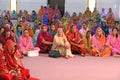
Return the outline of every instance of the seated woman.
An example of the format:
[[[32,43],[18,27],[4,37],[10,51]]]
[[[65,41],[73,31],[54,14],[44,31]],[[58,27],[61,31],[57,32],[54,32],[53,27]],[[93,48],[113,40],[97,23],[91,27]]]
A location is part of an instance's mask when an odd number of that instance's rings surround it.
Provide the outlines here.
[[[107,24],[109,28],[113,28],[115,24],[115,20],[113,16],[111,15],[109,15],[106,19]]]
[[[0,80],[13,80],[13,79],[12,75],[8,73],[7,65],[6,67],[5,65],[5,57],[3,53],[3,47],[1,43],[0,44]]]
[[[120,33],[120,20],[117,25],[116,25],[118,29],[119,35]]]
[[[52,48],[51,50],[54,50],[59,51],[61,56],[66,56],[64,57],[69,58],[70,56],[70,58],[74,57],[74,56],[71,51],[70,44],[67,40],[66,36],[65,36],[63,31],[62,28],[58,28],[57,33],[54,38]]]
[[[82,24],[82,27],[79,31],[80,37],[83,38],[83,37],[87,30],[88,31],[89,30],[86,23],[84,21]]]
[[[84,14],[88,19],[91,18],[91,14],[92,14],[89,8],[90,7],[87,7],[84,13]]]
[[[15,32],[16,31],[15,33],[17,38],[16,41],[17,43],[19,39],[23,32],[22,27],[21,25],[17,25]]]
[[[90,30],[89,32],[88,30],[83,38],[85,48],[89,54],[90,51],[92,46],[91,34]]]
[[[107,22],[102,22],[102,29],[105,33],[106,38],[109,34],[109,29],[106,23]]]
[[[101,28],[99,27],[98,27],[95,34],[93,35],[92,40],[92,48],[90,52],[91,55],[94,56],[102,56],[100,57],[110,56],[111,54],[111,49],[110,48],[106,46],[106,38]]]
[[[59,28],[63,28],[64,30],[64,27],[62,21],[58,21],[58,25],[56,26],[56,30]]]
[[[30,24],[28,22],[25,26],[25,29],[27,29],[29,33],[29,34],[32,38],[34,35],[34,33],[32,29]]]
[[[30,16],[27,10],[24,10],[24,14],[23,14],[25,17],[28,22],[29,20],[29,18]]]
[[[51,25],[50,30],[48,32],[52,37],[53,39],[56,34],[56,32],[55,25]]]
[[[33,44],[36,45],[37,38],[41,30],[41,24],[38,24],[36,29],[35,32],[33,39]]]
[[[117,28],[113,28],[112,30],[112,34],[111,34],[108,36],[106,45],[110,47],[109,48],[113,49],[112,50],[112,55],[115,56],[119,56],[120,52],[120,36]]]
[[[0,27],[0,36],[4,31],[5,30],[4,27]]]
[[[7,40],[4,46],[4,48],[3,53],[5,54],[1,54],[2,59],[1,57],[0,60],[3,62],[1,63],[5,65],[2,66],[2,70],[0,70],[4,72],[0,74],[0,78],[2,78],[2,80],[28,80],[30,77],[30,71],[23,66],[22,62],[19,57],[18,52],[19,54],[17,46],[12,40]]]
[[[53,39],[52,38],[47,31],[47,26],[46,25],[42,25],[41,30],[41,31],[38,36],[37,39],[36,46],[40,48],[40,53],[44,53],[48,52],[51,48]]]
[[[76,30],[76,26],[74,25],[72,25],[70,29],[70,31],[67,35],[68,41],[69,41],[71,45],[71,49],[72,51],[76,51],[80,54],[82,55],[80,56],[85,56],[86,52],[86,48],[85,50],[83,40],[80,39],[78,31]]]
[[[33,22],[34,22],[34,21],[37,16],[36,12],[33,10],[31,15],[30,16],[30,20],[28,21]]]
[[[66,26],[68,25],[69,18],[68,17],[66,13],[65,13],[62,18],[63,25]]]
[[[11,30],[10,29],[6,27],[5,29],[4,27],[4,31],[0,36],[0,42],[4,45],[8,39],[12,39],[11,40],[15,41],[13,35],[12,37]]]
[[[20,37],[18,42],[19,50],[23,55],[28,55],[28,51],[32,51],[37,50],[35,51],[40,51],[40,49],[36,47],[33,46],[32,39],[29,35],[29,33],[27,29],[26,28],[23,32],[23,35]]]
[[[43,24],[48,25],[49,23],[49,19],[48,14],[46,14],[44,13],[42,17],[42,22]]]
[[[91,35],[93,36],[96,32],[96,30],[98,27],[102,27],[100,26],[95,22],[93,27],[92,27],[90,31],[91,31]]]
[[[17,17],[17,14],[15,10],[13,10],[13,12],[11,14],[11,19],[15,19],[16,21]]]

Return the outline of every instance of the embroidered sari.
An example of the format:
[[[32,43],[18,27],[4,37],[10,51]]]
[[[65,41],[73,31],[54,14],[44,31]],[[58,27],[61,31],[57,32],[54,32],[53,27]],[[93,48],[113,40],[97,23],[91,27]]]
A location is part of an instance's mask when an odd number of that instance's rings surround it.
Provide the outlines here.
[[[17,45],[11,40],[7,40],[6,45],[5,43],[3,54],[4,52],[6,63],[9,73],[10,74],[12,75],[14,79],[12,80],[24,80],[29,78],[30,77],[30,73],[29,70],[24,67],[21,60],[20,59],[19,55],[17,54],[19,53],[18,50]],[[13,49],[14,51],[13,53],[12,50],[13,46],[15,49]]]

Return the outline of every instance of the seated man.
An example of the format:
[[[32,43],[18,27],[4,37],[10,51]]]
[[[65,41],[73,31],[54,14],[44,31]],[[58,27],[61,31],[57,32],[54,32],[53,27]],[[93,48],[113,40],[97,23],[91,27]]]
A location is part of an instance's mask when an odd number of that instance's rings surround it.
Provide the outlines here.
[[[50,35],[47,31],[47,26],[46,25],[42,25],[41,31],[38,36],[37,39],[37,41],[36,46],[40,48],[40,53],[44,53],[48,52],[51,48],[53,39],[51,35],[50,37]]]

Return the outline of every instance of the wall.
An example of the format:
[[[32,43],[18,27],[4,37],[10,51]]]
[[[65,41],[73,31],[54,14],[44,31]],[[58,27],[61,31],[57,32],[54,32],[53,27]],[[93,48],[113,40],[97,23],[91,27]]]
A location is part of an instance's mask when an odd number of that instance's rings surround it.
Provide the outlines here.
[[[10,10],[10,0],[0,0],[0,9],[3,10]]]
[[[119,2],[118,1],[119,9],[119,22],[120,20],[120,1],[118,0]]]
[[[80,12],[84,12],[87,6],[87,0],[65,0],[65,11],[68,11],[71,15],[74,11],[75,12],[78,14]]]
[[[47,4],[47,0],[18,0],[18,11],[21,10],[28,10],[28,12],[32,12],[30,11],[34,10],[38,12],[39,8],[40,10],[41,5],[46,6]]]

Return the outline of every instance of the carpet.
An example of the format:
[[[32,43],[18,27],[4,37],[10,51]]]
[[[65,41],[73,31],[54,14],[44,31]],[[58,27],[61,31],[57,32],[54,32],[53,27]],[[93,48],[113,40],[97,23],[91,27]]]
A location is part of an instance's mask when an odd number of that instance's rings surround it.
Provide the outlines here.
[[[70,59],[65,59],[64,57],[58,58],[51,58],[46,54],[40,54],[40,56],[36,57],[24,57],[22,60],[26,68],[30,69],[31,76],[32,76],[41,80],[120,80],[120,58],[110,57],[96,57],[90,56],[82,57],[79,55],[75,55],[75,57]]]
[[[41,80],[36,78],[31,77],[30,76],[29,80]]]

